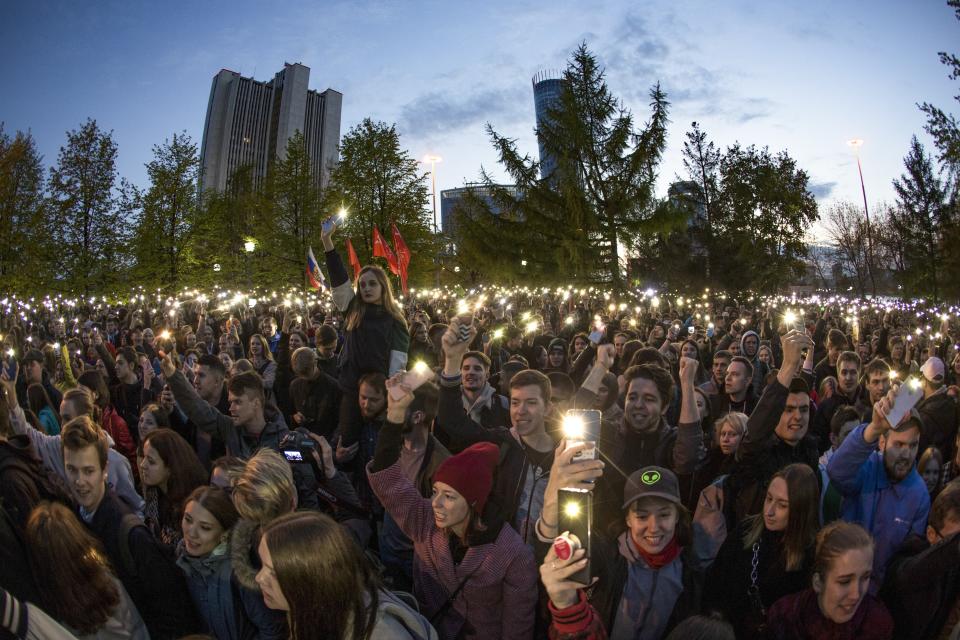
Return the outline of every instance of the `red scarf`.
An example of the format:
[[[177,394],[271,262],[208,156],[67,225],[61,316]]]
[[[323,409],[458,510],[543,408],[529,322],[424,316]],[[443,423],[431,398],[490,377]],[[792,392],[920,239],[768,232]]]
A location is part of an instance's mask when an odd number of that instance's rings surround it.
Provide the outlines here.
[[[682,549],[678,543],[675,535],[664,549],[655,554],[650,554],[646,552],[636,544],[628,533],[632,545],[634,549],[647,564],[654,570],[658,570],[670,563],[681,553]]]

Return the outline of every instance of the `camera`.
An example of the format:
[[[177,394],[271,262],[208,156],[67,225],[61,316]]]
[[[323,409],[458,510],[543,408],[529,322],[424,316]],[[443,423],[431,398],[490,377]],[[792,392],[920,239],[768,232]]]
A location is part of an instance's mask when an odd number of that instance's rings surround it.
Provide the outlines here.
[[[290,431],[284,435],[279,444],[279,448],[281,453],[288,462],[293,463],[316,463],[312,453],[317,452],[317,444],[302,428],[296,430]]]

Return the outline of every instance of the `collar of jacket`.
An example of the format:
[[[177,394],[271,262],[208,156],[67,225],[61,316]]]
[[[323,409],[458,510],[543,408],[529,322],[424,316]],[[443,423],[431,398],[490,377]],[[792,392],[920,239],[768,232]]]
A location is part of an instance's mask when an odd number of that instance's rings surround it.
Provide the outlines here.
[[[462,395],[463,406],[467,413],[476,421],[477,417],[473,414],[480,411],[485,408],[490,409],[492,405],[492,400],[496,392],[494,388],[487,382],[478,395],[476,400],[471,404],[467,399],[466,395]]]
[[[206,555],[201,557],[190,556],[186,551],[184,543],[181,539],[177,546],[177,564],[187,575],[196,574],[205,577],[215,574],[222,565],[230,559],[230,545],[226,539]]]
[[[256,582],[256,576],[259,571],[259,567],[254,565],[254,559],[257,553],[256,548],[259,544],[260,534],[260,527],[258,523],[248,520],[240,519],[234,527],[229,540],[229,550],[232,569],[240,585],[259,593],[260,589]]]

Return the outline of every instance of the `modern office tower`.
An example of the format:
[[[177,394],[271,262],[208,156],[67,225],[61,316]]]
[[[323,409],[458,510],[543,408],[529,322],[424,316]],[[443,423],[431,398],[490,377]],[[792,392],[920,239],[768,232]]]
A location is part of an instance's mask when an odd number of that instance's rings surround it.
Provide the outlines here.
[[[455,218],[455,212],[467,192],[472,192],[483,200],[491,209],[493,213],[499,215],[500,211],[498,206],[493,201],[491,189],[480,183],[467,183],[464,187],[442,190],[440,194],[441,206],[441,229],[444,236],[455,244],[459,243],[458,239]],[[506,189],[516,198],[520,191],[513,185],[495,185]]]
[[[271,162],[284,157],[288,140],[299,129],[306,138],[315,184],[322,189],[327,185],[331,171],[337,162],[340,133],[342,94],[332,89],[319,92],[308,88],[310,69],[300,63],[288,64],[269,81],[258,81],[224,69],[214,76],[208,106],[201,150],[201,189],[223,191],[236,169],[250,165],[256,186],[262,185]]]
[[[540,71],[532,79],[532,83],[535,103],[536,123],[538,131],[547,120],[549,110],[558,106],[563,85],[563,80],[561,74],[555,71]],[[538,145],[539,149],[541,178],[546,179],[550,177],[556,168],[556,160],[545,149],[542,138],[538,135]]]

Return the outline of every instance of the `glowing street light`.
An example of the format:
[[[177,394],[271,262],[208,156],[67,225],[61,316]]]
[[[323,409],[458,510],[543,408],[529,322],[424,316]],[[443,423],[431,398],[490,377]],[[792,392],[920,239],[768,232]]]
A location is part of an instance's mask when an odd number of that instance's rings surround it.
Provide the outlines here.
[[[247,253],[251,253],[255,251],[256,244],[254,240],[248,238],[244,243],[244,251]]]

